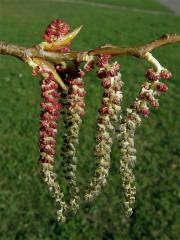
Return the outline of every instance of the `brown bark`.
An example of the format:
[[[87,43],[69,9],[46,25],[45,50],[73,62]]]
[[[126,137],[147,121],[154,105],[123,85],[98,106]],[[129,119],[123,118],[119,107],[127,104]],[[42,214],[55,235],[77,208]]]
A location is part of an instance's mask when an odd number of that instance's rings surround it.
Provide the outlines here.
[[[62,53],[58,52],[46,51],[42,50],[38,45],[34,47],[28,48],[2,42],[0,42],[0,54],[7,55],[11,55],[16,57],[22,60],[24,60],[28,57],[36,57],[43,58],[43,59],[51,61],[53,63],[61,63],[62,61],[73,60],[80,62],[86,61],[87,57],[90,56],[95,56],[101,54],[110,54],[113,56],[123,56],[127,55],[132,56],[139,58],[144,58],[145,54],[159,47],[169,44],[180,42],[180,35],[172,34],[166,34],[161,37],[160,38],[149,43],[144,45],[124,48],[116,46],[111,45],[107,45],[96,48],[92,50],[76,52]]]

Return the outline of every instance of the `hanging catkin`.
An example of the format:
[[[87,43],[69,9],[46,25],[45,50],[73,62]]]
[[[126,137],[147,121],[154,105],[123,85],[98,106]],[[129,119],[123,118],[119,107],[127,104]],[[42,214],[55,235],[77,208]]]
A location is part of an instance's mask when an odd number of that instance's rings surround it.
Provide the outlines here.
[[[104,91],[103,95],[102,104],[99,110],[99,116],[97,120],[97,130],[95,151],[96,167],[94,175],[87,190],[86,191],[84,196],[85,200],[90,201],[96,197],[100,193],[102,186],[106,185],[108,173],[110,166],[110,156],[112,144],[112,134],[114,131],[113,121],[117,121],[117,115],[121,109],[120,104],[121,104],[122,96],[121,88],[122,86],[121,75],[119,72],[120,65],[116,63],[110,64],[109,61],[110,55],[101,55],[98,57],[97,64],[99,67],[97,74],[101,81],[102,86]]]

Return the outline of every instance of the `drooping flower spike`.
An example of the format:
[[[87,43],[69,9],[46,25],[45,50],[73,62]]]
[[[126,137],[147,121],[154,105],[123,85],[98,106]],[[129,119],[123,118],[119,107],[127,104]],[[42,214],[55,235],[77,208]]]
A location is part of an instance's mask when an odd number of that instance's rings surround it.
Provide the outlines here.
[[[79,129],[82,122],[82,118],[84,115],[84,109],[85,107],[84,98],[86,94],[84,87],[84,84],[82,78],[84,76],[84,72],[76,67],[75,72],[67,77],[65,81],[68,87],[68,92],[64,94],[63,99],[63,106],[64,106],[63,110],[65,127],[66,131],[63,137],[63,141],[61,155],[63,158],[63,166],[66,178],[70,196],[69,197],[69,208],[76,212],[79,207],[80,198],[79,195],[79,189],[77,185],[76,178],[77,159],[76,152],[76,146],[79,141]]]
[[[141,123],[141,119],[134,109],[130,108],[127,108],[125,117],[121,120],[119,121],[121,122],[120,127],[116,129],[117,133],[117,136],[118,146],[120,149],[121,154],[120,165],[120,171],[122,179],[122,186],[124,193],[124,211],[126,216],[130,216],[132,214],[133,210],[133,205],[135,201],[136,190],[135,181],[135,177],[133,171],[136,161],[136,150],[134,144],[134,138],[136,127]]]
[[[61,95],[60,90],[62,90],[61,86],[66,86],[63,84],[59,85],[59,78],[58,74],[54,71],[54,67],[47,62],[41,59],[27,59],[29,65],[33,67],[33,77],[39,74],[42,78],[40,82],[41,88],[41,95],[43,100],[40,104],[43,110],[40,115],[40,122],[39,145],[40,157],[39,161],[41,164],[41,169],[42,175],[44,180],[48,186],[49,191],[55,200],[57,207],[57,217],[60,222],[64,222],[65,220],[64,212],[66,211],[67,205],[64,200],[64,195],[59,185],[56,180],[56,175],[53,170],[54,166],[54,159],[56,151],[56,138],[58,130],[57,119],[58,121],[60,117],[60,113],[61,105],[59,102]]]
[[[97,64],[99,68],[97,72],[97,76],[101,79],[101,83],[104,91],[103,95],[102,104],[99,110],[99,116],[97,120],[97,130],[95,151],[96,167],[94,175],[87,190],[86,190],[84,198],[86,201],[90,201],[94,199],[101,192],[101,188],[106,184],[107,180],[108,173],[110,165],[110,156],[112,144],[112,134],[114,131],[113,121],[117,121],[117,115],[121,109],[122,92],[121,91],[122,83],[121,79],[121,75],[119,72],[120,65],[116,63],[110,64],[109,61],[110,55],[100,55],[97,60]]]
[[[163,68],[160,64],[151,54],[147,54],[147,59],[150,63],[154,65],[154,69],[148,69],[146,76],[150,82],[146,82],[141,86],[141,90],[138,97],[130,108],[127,108],[125,117],[121,120],[121,124],[117,131],[117,138],[121,151],[120,170],[122,178],[122,184],[124,191],[124,210],[126,216],[130,216],[133,212],[133,205],[135,201],[136,190],[135,181],[135,177],[133,173],[133,169],[136,161],[136,151],[134,143],[134,137],[136,128],[141,122],[141,116],[148,117],[150,113],[149,104],[154,108],[158,108],[159,106],[158,98],[162,92],[166,92],[168,89],[167,85],[159,81],[161,78],[168,79],[171,77],[171,73],[167,69]]]

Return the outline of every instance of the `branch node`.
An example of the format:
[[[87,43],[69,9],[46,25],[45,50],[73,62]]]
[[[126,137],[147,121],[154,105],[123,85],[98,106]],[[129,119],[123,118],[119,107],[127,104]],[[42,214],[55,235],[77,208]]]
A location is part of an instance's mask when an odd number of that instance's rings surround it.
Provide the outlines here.
[[[33,55],[30,49],[26,49],[24,52],[23,60],[24,59],[32,58],[33,56]]]
[[[76,58],[77,62],[88,62],[94,59],[94,56],[88,54],[88,51],[83,51],[85,52],[81,51],[77,54],[77,60]]]
[[[171,39],[169,38],[174,37],[178,35],[175,33],[168,33],[170,34],[165,34],[160,37],[160,39],[164,40],[167,39]]]

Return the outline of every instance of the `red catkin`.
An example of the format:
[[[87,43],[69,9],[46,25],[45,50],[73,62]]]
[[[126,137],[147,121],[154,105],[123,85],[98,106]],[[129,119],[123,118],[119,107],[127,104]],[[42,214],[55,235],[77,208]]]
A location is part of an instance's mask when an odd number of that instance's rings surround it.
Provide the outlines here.
[[[58,38],[60,38],[65,35],[70,31],[70,29],[69,25],[62,20],[61,19],[57,19],[55,20],[49,24],[43,36],[43,39],[48,42],[50,42],[50,43],[54,41]]]
[[[48,77],[40,82],[41,86],[41,95],[44,96],[44,100],[40,104],[43,110],[40,117],[40,136],[39,141],[40,153],[41,157],[40,158],[40,162],[52,164],[54,160],[53,157],[55,154],[55,146],[56,140],[55,140],[57,133],[57,124],[56,122],[60,116],[59,111],[61,107],[61,106],[58,102],[60,94],[52,94],[54,93],[58,93],[58,84],[54,82],[54,80],[53,75],[49,74]],[[45,140],[49,138],[50,142]],[[43,154],[46,153],[45,155]]]
[[[149,68],[146,74],[146,77],[151,81],[156,81],[160,79],[160,75],[155,72],[154,69],[150,68],[150,70]]]
[[[167,92],[168,90],[168,86],[167,85],[163,83],[159,83],[158,85],[157,83],[157,91],[162,92]]]

